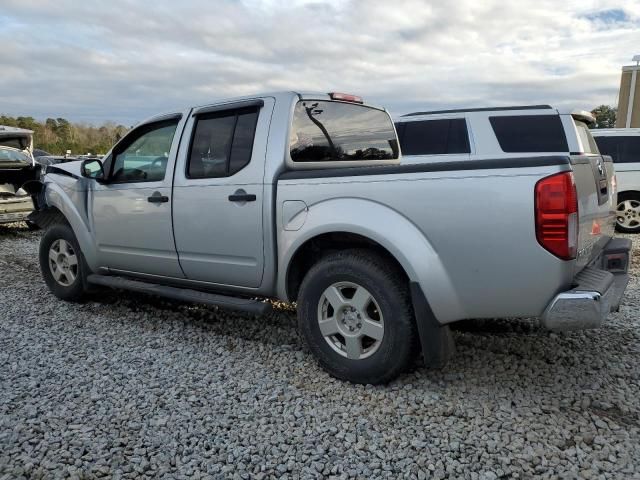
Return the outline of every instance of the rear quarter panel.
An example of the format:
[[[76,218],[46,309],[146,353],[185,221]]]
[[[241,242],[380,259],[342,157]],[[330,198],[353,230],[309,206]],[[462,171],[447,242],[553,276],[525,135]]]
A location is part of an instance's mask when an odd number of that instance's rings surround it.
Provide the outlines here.
[[[283,180],[278,183],[277,205],[279,213],[285,200],[303,201],[308,208],[298,231],[283,231],[280,218],[278,245],[280,264],[280,294],[284,293],[282,273],[296,249],[303,241],[320,233],[355,229],[354,233],[367,234],[387,248],[405,268],[411,280],[419,282],[436,316],[442,324],[466,318],[483,318],[540,315],[555,294],[570,285],[573,276],[574,262],[561,261],[539,246],[536,239],[534,220],[534,186],[539,179],[565,168],[554,166],[496,170],[451,171],[390,175]]]

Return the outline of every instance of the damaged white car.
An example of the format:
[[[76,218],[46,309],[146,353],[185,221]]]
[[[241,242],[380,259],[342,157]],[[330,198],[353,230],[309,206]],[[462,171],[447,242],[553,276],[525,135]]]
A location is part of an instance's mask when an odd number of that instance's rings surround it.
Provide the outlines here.
[[[29,183],[39,178],[40,167],[35,163],[32,153],[33,149],[33,131],[12,127],[0,126],[0,224],[22,221],[26,221],[29,214],[33,211],[34,205],[29,191]],[[31,222],[26,222],[31,226]]]

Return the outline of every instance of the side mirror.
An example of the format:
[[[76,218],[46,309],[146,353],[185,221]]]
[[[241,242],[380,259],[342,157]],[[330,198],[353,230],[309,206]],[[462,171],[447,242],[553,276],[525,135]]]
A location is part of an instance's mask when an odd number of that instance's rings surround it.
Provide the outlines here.
[[[102,164],[100,160],[96,159],[87,159],[82,162],[81,167],[81,175],[86,178],[94,179],[98,181],[104,181],[105,179],[104,169]]]

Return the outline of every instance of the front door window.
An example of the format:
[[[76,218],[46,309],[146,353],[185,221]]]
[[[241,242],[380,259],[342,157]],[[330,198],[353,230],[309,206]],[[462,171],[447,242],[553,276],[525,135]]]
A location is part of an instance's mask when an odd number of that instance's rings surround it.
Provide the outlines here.
[[[169,154],[179,120],[174,119],[147,125],[141,128],[137,135],[134,131],[131,139],[115,154],[111,179],[115,183],[163,181],[166,172]]]

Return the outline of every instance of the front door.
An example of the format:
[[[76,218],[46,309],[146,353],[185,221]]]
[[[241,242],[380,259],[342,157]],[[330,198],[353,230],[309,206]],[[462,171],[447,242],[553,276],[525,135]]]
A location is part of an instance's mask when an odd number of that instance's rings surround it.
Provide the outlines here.
[[[261,284],[264,265],[263,219],[264,167],[267,135],[273,103],[273,99],[239,102],[241,103],[196,111],[187,125],[186,131],[191,131],[191,141],[182,148],[175,176],[173,213],[175,238],[181,266],[188,279],[223,285],[256,288]]]
[[[173,168],[177,151],[178,139],[176,133],[183,124],[179,115],[170,118],[149,123],[136,128],[115,147],[110,158],[105,163],[108,181],[104,184],[96,184],[90,199],[93,223],[98,246],[99,259],[101,266],[123,271],[173,277],[184,277],[178,261],[173,234],[171,214],[172,205],[171,190]]]

